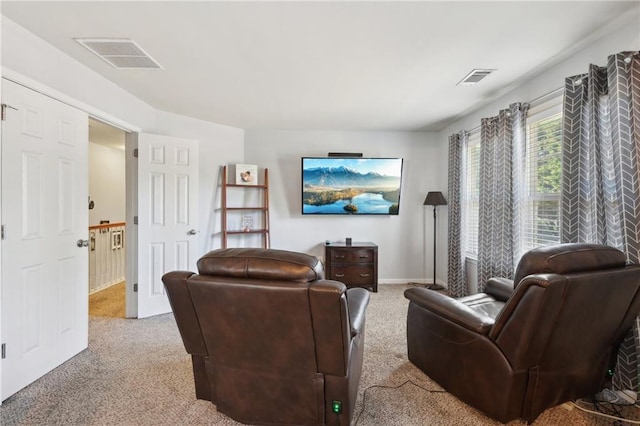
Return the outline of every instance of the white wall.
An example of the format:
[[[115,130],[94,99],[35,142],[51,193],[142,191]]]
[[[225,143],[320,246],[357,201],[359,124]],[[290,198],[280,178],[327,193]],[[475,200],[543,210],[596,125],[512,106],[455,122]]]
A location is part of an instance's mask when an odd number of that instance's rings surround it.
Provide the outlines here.
[[[612,24],[608,31],[575,53],[546,70],[515,89],[477,110],[470,113],[451,124],[439,133],[437,138],[440,143],[446,145],[448,136],[463,130],[470,130],[479,126],[481,118],[497,115],[498,111],[507,107],[510,103],[522,101],[527,102],[538,98],[563,87],[565,78],[571,76],[587,72],[589,64],[605,65],[608,56],[622,51],[640,51],[640,15],[637,11]],[[446,219],[439,223],[439,232],[446,236],[448,223]],[[440,245],[443,259],[447,257],[446,238],[440,240]],[[447,161],[446,150],[441,150],[445,155],[439,159],[443,162]],[[446,176],[441,176],[440,178],[446,181]],[[445,168],[443,173],[448,173]],[[442,265],[446,268],[446,264]]]
[[[125,203],[126,199],[125,172],[125,151],[94,143],[89,143],[89,195],[94,204],[94,209],[89,210],[89,226],[98,225],[101,220],[108,220],[112,223],[125,222],[126,216]]]
[[[440,158],[443,147],[432,133],[418,132],[298,131],[247,130],[245,136],[245,162],[269,169],[270,195],[271,245],[275,248],[305,252],[317,256],[324,256],[323,245],[325,240],[342,241],[349,236],[355,241],[371,241],[379,245],[379,280],[385,282],[420,280],[432,276],[432,210],[422,205],[427,192],[431,190],[444,190],[446,183],[441,177],[446,175],[446,164],[433,159]],[[301,156],[326,156],[328,152],[361,152],[364,156],[377,157],[403,157],[403,178],[399,216],[302,216],[301,211]],[[428,252],[424,254],[425,232],[425,223]],[[444,278],[441,269],[437,276]]]

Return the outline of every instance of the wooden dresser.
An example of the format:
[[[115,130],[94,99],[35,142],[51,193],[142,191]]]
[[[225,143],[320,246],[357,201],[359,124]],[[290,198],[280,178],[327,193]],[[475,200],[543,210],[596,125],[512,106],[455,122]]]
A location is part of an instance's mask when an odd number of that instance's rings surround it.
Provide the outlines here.
[[[370,242],[355,242],[350,245],[348,245],[343,242],[327,242],[325,245],[325,265],[326,279],[334,280],[343,282],[348,287],[361,287],[370,289],[374,292],[377,292],[378,277],[378,246]]]

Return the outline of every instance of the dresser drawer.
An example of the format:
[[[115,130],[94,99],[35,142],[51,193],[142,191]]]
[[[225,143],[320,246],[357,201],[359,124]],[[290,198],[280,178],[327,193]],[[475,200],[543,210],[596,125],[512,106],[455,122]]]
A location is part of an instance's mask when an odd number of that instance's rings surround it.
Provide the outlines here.
[[[378,274],[378,245],[368,242],[355,243],[347,245],[346,243],[336,242],[336,243],[325,243],[325,278],[342,282],[348,287],[359,287],[371,289],[373,292],[377,292]]]
[[[331,275],[329,279],[339,281],[351,286],[372,285],[374,282],[374,273],[372,265],[363,265],[361,266],[333,266],[331,270]]]
[[[328,260],[334,263],[370,263],[374,261],[374,249],[365,248],[351,249],[335,248],[331,250],[331,259]]]

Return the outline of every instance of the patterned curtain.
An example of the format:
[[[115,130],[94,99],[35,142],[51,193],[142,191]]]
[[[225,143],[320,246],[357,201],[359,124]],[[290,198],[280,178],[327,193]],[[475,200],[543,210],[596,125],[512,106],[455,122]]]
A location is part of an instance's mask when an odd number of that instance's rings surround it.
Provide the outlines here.
[[[640,55],[636,52],[623,52],[609,57],[607,67],[591,65],[587,74],[567,78],[565,82],[565,92],[563,122],[561,242],[591,242],[605,244],[616,247],[625,252],[630,262],[640,263]],[[636,319],[635,324],[620,348],[614,380],[614,388],[638,390],[638,354],[640,350],[640,320]]]
[[[467,169],[466,164],[466,147],[468,135],[465,131],[449,136],[448,193],[448,291],[452,297],[461,297],[467,295],[468,291],[464,256],[466,239],[462,234],[462,230],[465,229],[462,198],[466,191],[465,184],[466,180],[465,175]]]
[[[514,271],[516,264],[524,253],[522,232],[524,228],[522,220],[525,216],[525,206],[528,195],[528,188],[526,175],[527,165],[526,149],[527,145],[526,132],[526,118],[530,104],[522,103],[515,103],[510,106],[512,125],[512,213],[513,220],[512,225],[512,243],[514,248],[512,270]]]
[[[525,127],[525,118],[528,105],[517,103],[511,105],[509,109],[500,111],[498,116],[481,120],[481,131],[479,216],[478,255],[478,291],[482,293],[487,280],[492,277],[513,278],[516,257],[515,248],[519,246],[520,228],[518,221],[521,216],[518,211],[521,196],[514,192],[514,179],[524,179],[524,175],[520,173],[523,169],[518,162],[524,161]],[[518,213],[514,214],[514,207]]]

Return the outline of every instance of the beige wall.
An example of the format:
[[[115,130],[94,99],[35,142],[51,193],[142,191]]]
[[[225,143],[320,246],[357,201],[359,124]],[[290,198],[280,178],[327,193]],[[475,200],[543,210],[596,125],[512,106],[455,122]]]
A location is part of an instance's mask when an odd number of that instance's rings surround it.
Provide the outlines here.
[[[89,195],[94,204],[94,208],[89,211],[89,226],[99,224],[101,220],[108,220],[112,223],[125,222],[126,215],[125,206],[125,151],[94,143],[89,143]]]

